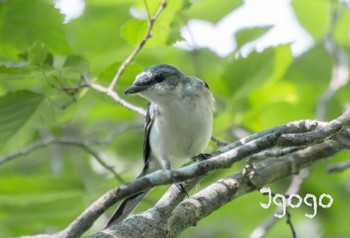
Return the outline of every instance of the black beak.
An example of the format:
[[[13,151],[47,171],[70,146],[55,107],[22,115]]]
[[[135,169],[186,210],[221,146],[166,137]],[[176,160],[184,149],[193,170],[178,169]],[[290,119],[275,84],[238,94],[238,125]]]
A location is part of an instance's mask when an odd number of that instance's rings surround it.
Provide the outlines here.
[[[132,85],[125,90],[124,92],[126,95],[131,94],[133,94],[143,91],[148,88],[148,85],[136,85],[134,84]]]

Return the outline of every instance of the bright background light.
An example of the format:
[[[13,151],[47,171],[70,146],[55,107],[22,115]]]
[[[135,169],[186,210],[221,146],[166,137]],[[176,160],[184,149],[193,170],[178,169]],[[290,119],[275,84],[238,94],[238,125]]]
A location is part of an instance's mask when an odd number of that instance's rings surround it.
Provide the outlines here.
[[[291,44],[292,54],[296,56],[301,54],[313,45],[313,39],[299,24],[291,6],[291,0],[245,0],[243,5],[225,16],[215,25],[208,21],[200,20],[196,19],[190,20],[186,26],[182,27],[181,34],[185,41],[176,42],[175,46],[187,50],[202,48],[208,48],[219,55],[225,57],[234,51],[236,47],[236,43],[234,38],[234,34],[242,29],[266,26],[271,26],[271,29],[259,38],[243,46],[240,52],[241,56],[247,56],[253,49],[259,52],[268,47],[280,44]],[[85,2],[82,0],[56,0],[56,7],[66,16],[65,21],[66,22],[78,17],[82,14],[85,8]]]
[[[274,46],[281,44],[291,43],[291,47],[293,55],[299,55],[313,45],[313,39],[299,24],[291,6],[291,0],[245,0],[243,5],[230,13],[224,17],[215,25],[207,21],[199,20],[192,20],[188,22],[188,25],[182,28],[182,35],[186,41],[178,43],[177,46],[187,49],[207,47],[221,56],[226,56],[232,52],[236,47],[236,43],[233,36],[237,32],[243,29],[248,28],[267,26],[273,26],[270,30],[262,36],[256,40],[247,44],[242,48],[241,53],[243,56],[248,54],[252,50],[261,51],[270,46]]]
[[[82,15],[85,9],[85,1],[83,0],[55,0],[55,7],[59,9],[62,14],[65,15],[65,23],[66,23],[73,19],[77,18]]]

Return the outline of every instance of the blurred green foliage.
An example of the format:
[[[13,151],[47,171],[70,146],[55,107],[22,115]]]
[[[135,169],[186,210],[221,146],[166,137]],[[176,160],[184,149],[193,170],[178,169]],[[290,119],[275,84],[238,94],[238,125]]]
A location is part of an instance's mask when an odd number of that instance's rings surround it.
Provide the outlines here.
[[[108,143],[93,146],[102,158],[109,164],[127,181],[132,180],[142,168],[143,118],[122,107],[105,95],[95,91],[85,89],[73,94],[63,89],[79,84],[82,72],[88,72],[91,80],[107,86],[123,61],[145,34],[148,25],[147,21],[133,18],[129,13],[131,6],[140,9],[147,15],[143,2],[134,0],[112,1],[87,0],[83,15],[63,25],[63,17],[50,1],[35,0],[0,1],[0,158],[36,141],[50,136],[75,138],[79,140],[107,140]],[[335,59],[326,51],[324,42],[326,34],[330,33],[348,57],[350,50],[349,36],[350,14],[347,5],[335,3],[338,14],[338,19],[332,31],[328,33],[331,8],[331,0],[310,1],[294,0],[292,6],[300,24],[313,37],[314,46],[298,57],[293,57],[289,45],[282,45],[251,53],[245,58],[237,56],[240,47],[264,34],[271,26],[245,29],[235,35],[238,45],[237,50],[227,57],[220,57],[207,49],[186,51],[173,47],[174,41],[181,40],[180,27],[190,19],[201,19],[216,23],[228,13],[241,6],[242,1],[225,0],[219,3],[209,0],[171,0],[156,22],[152,37],[122,75],[116,89],[119,93],[131,83],[136,75],[146,67],[160,63],[172,64],[187,74],[200,77],[207,81],[216,98],[216,111],[213,135],[228,141],[236,140],[234,128],[243,127],[252,133],[294,120],[303,119],[314,119],[317,102],[329,84]],[[73,146],[53,144],[0,165],[0,237],[12,237],[36,233],[54,232],[64,228],[92,202],[106,191],[121,184],[82,149]],[[314,166],[300,192],[301,196],[310,193],[319,196],[323,193],[331,194],[334,199],[333,207],[320,210],[314,219],[305,218],[304,214],[311,211],[306,205],[292,211],[292,220],[298,231],[304,232],[306,225],[324,237],[349,237],[350,224],[346,214],[350,214],[350,176],[349,171],[338,174],[328,174],[325,170],[327,164],[347,159],[350,153],[343,152],[335,157]],[[180,237],[245,237],[265,219],[273,214],[274,209],[264,210],[259,206],[266,198],[258,193],[252,193],[229,204],[209,216],[196,226],[185,231]],[[346,84],[327,103],[325,119],[329,120],[341,114],[350,99],[350,85]],[[272,228],[267,237],[291,237],[289,229],[283,219]],[[244,164],[240,163],[229,170],[216,172],[199,184],[203,187],[214,180],[239,170]],[[290,178],[271,185],[273,191],[283,193],[288,185]],[[148,201],[155,201],[164,193],[164,188],[157,188],[149,196]],[[97,231],[108,218],[108,214],[101,218],[89,232]],[[149,11],[153,14],[161,1],[147,1]],[[147,102],[136,97],[126,99],[144,108]],[[137,210],[146,209],[150,205],[144,202]],[[110,140],[111,132],[118,133]],[[208,150],[214,150],[216,146],[212,145]]]

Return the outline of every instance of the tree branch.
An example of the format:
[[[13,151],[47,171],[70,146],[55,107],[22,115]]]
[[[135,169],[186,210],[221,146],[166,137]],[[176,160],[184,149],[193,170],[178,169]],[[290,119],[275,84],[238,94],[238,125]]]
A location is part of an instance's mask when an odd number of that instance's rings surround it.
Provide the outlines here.
[[[350,160],[346,160],[348,161],[344,161],[344,162],[332,165],[331,165],[327,168],[328,172],[334,173],[339,172],[341,172],[345,170],[350,168]]]
[[[51,144],[58,144],[62,145],[79,147],[87,152],[103,167],[108,171],[113,174],[116,179],[122,183],[125,183],[124,179],[114,170],[113,166],[107,164],[101,157],[98,152],[91,147],[91,145],[106,144],[110,142],[117,135],[133,127],[137,127],[134,125],[124,125],[117,128],[109,134],[103,139],[99,140],[94,139],[94,140],[89,139],[81,140],[76,138],[66,137],[55,137],[49,136],[41,140],[38,140],[27,146],[21,149],[19,149],[0,158],[0,165],[5,164],[3,163],[9,162],[21,156],[29,154],[43,147],[47,147]]]
[[[138,215],[131,217],[123,222],[95,234],[90,238],[105,237],[120,237],[120,234],[128,234],[128,237],[176,237],[185,229],[190,226],[193,226],[202,219],[229,202],[245,194],[255,190],[250,181],[252,179],[262,185],[268,184],[295,173],[302,168],[307,167],[316,162],[337,153],[343,147],[340,143],[329,139],[328,141],[321,143],[300,152],[296,152],[287,157],[279,158],[278,159],[272,158],[257,164],[249,180],[244,174],[242,170],[230,176],[219,180],[182,202],[171,212],[159,214],[159,210],[156,206],[149,210]],[[138,227],[142,227],[142,230],[135,229],[136,223]]]
[[[220,147],[225,146],[227,146],[229,143],[225,141],[219,139],[213,135],[212,134],[211,139],[216,145],[216,146]]]
[[[22,149],[20,149],[5,156],[1,158],[0,159],[0,165],[10,161],[18,157],[23,155],[27,155],[36,150],[43,147],[46,147],[51,144],[57,144],[73,146],[79,147],[81,148],[93,156],[94,159],[103,167],[108,171],[114,175],[116,179],[120,181],[121,183],[125,183],[124,179],[117,173],[115,172],[114,168],[106,163],[94,149],[89,146],[89,142],[79,141],[77,139],[73,138],[65,138],[67,137],[61,138],[48,137],[42,140],[39,140]]]
[[[252,183],[261,186],[287,176],[298,173],[302,168],[307,167],[319,160],[330,156],[336,153],[345,146],[335,139],[350,120],[350,110],[336,119],[328,123],[308,120],[292,122],[249,136],[227,146],[223,147],[212,153],[212,157],[206,160],[197,162],[175,170],[159,170],[140,178],[130,183],[109,191],[91,205],[64,230],[55,237],[78,237],[91,226],[96,219],[108,208],[120,200],[146,189],[161,185],[174,183],[204,176],[215,170],[230,168],[234,163],[254,154],[278,145],[286,147],[299,145],[300,140],[304,141],[307,147],[276,158],[269,158],[254,165],[254,169],[242,176],[242,171],[209,186],[187,200],[196,211],[187,218],[181,218],[185,220],[179,223],[175,215],[184,212],[176,213],[177,207],[173,212],[172,218],[167,223],[175,234],[206,216],[226,203],[239,196],[255,189]],[[129,219],[92,237],[98,237],[107,234],[111,235],[115,231],[132,226],[136,235],[134,224]],[[137,222],[138,226],[151,217],[155,219],[160,217],[165,218],[161,216],[144,216]],[[154,226],[154,220],[151,227],[158,231],[163,228]],[[194,206],[193,201],[200,202],[202,206]],[[214,202],[215,194],[226,194],[217,198]],[[202,204],[206,199],[214,201]],[[298,141],[296,137],[302,138]],[[197,199],[198,195],[202,199]],[[205,209],[200,211],[195,209]],[[294,139],[286,139],[290,137]]]
[[[99,84],[89,82],[89,87],[101,93],[105,94],[110,97],[120,105],[137,113],[145,117],[146,116],[146,112],[143,108],[139,107],[136,106],[128,102],[121,98],[117,92],[109,89]]]

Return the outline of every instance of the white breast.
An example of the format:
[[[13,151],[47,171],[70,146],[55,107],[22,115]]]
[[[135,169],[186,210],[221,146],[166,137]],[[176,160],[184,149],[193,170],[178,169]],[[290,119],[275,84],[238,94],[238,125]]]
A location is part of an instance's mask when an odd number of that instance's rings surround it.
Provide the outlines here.
[[[213,99],[210,92],[206,89],[199,94],[191,96],[182,97],[181,100],[170,100],[166,102],[165,106],[158,105],[158,112],[153,116],[155,116],[150,135],[150,146],[153,155],[164,165],[164,161],[168,161],[172,169],[179,167],[192,158],[200,153],[202,153],[208,144],[212,133],[213,111]]]

